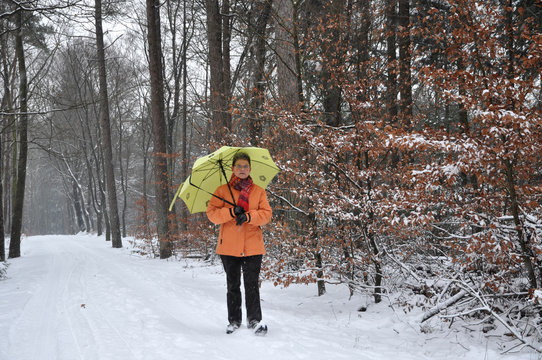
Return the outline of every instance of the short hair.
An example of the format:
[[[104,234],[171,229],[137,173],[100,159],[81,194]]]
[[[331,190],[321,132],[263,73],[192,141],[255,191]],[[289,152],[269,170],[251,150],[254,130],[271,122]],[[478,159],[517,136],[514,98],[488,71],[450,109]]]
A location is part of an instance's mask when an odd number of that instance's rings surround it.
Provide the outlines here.
[[[232,162],[232,166],[236,166],[235,165],[238,160],[244,160],[248,161],[249,165],[251,165],[251,161],[250,157],[247,153],[243,152],[238,152],[234,154]]]

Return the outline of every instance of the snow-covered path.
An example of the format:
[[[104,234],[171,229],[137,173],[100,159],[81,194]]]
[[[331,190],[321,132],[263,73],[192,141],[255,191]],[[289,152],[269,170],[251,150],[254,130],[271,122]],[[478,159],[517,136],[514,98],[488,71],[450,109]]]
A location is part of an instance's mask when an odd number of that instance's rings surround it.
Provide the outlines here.
[[[127,249],[113,249],[101,238],[86,235],[68,236],[32,236],[23,240],[23,257],[10,261],[9,278],[0,282],[0,360],[151,359],[309,359],[313,360],[324,359],[501,359],[498,353],[479,344],[460,341],[457,337],[432,339],[401,319],[385,305],[372,306],[368,312],[360,313],[355,310],[363,299],[349,300],[345,287],[330,287],[327,296],[317,297],[313,286],[293,286],[286,289],[276,288],[265,282],[262,287],[262,304],[265,320],[270,329],[267,337],[255,337],[245,328],[231,335],[226,335],[225,280],[219,264],[210,266],[196,261],[170,261],[147,259],[131,255]],[[518,354],[506,359],[536,359],[536,355]]]

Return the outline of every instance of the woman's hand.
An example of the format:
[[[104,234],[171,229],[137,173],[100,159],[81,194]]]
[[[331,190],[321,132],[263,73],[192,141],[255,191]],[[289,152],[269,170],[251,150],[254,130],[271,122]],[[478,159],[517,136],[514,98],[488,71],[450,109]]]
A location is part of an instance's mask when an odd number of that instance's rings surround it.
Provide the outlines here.
[[[234,211],[235,216],[238,216],[245,213],[245,211],[243,207],[236,205],[238,206],[235,206],[233,211]]]
[[[247,217],[246,213],[243,212],[243,213],[236,217],[236,225],[240,226],[245,222],[247,221]]]

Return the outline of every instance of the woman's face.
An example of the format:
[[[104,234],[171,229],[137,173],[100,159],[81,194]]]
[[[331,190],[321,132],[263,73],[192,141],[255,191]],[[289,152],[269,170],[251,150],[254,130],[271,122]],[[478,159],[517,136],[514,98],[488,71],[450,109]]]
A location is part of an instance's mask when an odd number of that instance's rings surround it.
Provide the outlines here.
[[[232,169],[234,174],[239,178],[242,179],[247,179],[250,174],[251,168],[248,161],[243,159],[238,159]]]

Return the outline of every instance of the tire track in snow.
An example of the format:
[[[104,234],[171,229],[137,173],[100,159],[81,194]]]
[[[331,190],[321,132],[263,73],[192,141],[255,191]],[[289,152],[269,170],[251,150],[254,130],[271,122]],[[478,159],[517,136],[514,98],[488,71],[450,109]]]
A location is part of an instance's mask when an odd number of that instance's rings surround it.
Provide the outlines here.
[[[97,286],[96,278],[106,264],[98,261],[99,257],[92,256],[86,247],[73,241],[73,254],[80,254],[78,264],[79,274],[77,282],[70,283],[68,294],[70,309],[69,319],[72,336],[77,346],[81,358],[98,359],[136,359],[141,358],[132,349],[132,344],[128,341],[123,329],[112,321],[113,315],[106,312],[114,300],[115,286],[105,290],[102,286]]]
[[[81,252],[87,254],[87,261],[93,269],[86,271],[86,291],[85,308],[80,312],[88,315],[88,323],[97,330],[93,331],[98,347],[105,342],[104,349],[115,343],[108,339],[100,340],[103,330],[95,319],[99,318],[108,323],[110,329],[114,329],[117,337],[122,337],[122,342],[128,348],[136,348],[139,352],[135,353],[132,358],[152,358],[151,353],[158,358],[169,358],[171,354],[170,349],[172,345],[177,349],[205,353],[207,348],[215,345],[217,330],[223,327],[216,327],[216,321],[207,316],[206,309],[202,307],[201,296],[209,297],[205,292],[189,286],[180,287],[172,283],[171,271],[182,271],[177,263],[160,263],[146,259],[119,254],[116,250],[104,249],[102,243],[98,249],[88,243],[78,244]],[[208,305],[209,301],[205,301],[202,305]],[[210,300],[214,309],[216,304]],[[163,275],[164,279],[156,278]]]
[[[188,348],[192,351],[198,350],[194,343],[201,348],[202,353],[207,346],[213,346],[216,340],[213,330],[216,326],[212,318],[206,317],[205,309],[201,309],[201,301],[199,296],[209,296],[190,286],[178,287],[169,280],[165,282],[157,281],[155,268],[165,266],[170,270],[179,271],[179,263],[172,263],[169,267],[165,264],[152,263],[149,277],[142,267],[149,265],[149,260],[133,257],[120,257],[116,254],[84,246],[86,251],[92,254],[91,258],[101,259],[102,265],[96,275],[94,284],[90,286],[95,290],[101,286],[102,290],[94,293],[106,293],[115,289],[115,300],[108,306],[107,311],[120,314],[133,313],[133,319],[118,319],[120,328],[131,328],[127,342],[141,347],[142,342],[148,342],[147,349],[148,353],[155,352],[160,349],[166,349],[174,344],[179,348]],[[87,310],[94,306],[89,299]],[[164,339],[157,343],[155,339]]]
[[[63,309],[56,300],[65,287],[76,266],[70,261],[65,261],[64,256],[69,255],[58,246],[49,246],[35,252],[42,252],[36,258],[40,261],[36,264],[40,269],[43,275],[22,309],[22,313],[10,329],[10,339],[18,339],[18,342],[14,340],[15,346],[12,346],[14,353],[21,357],[33,359],[54,358],[71,348],[71,344],[66,339],[66,332],[63,328],[66,318],[62,315]],[[62,322],[56,322],[60,318]]]
[[[39,241],[33,239],[35,247],[33,251],[36,261],[35,266],[40,268],[42,275],[38,278],[34,290],[22,308],[21,314],[10,328],[10,348],[7,353],[14,359],[33,359],[37,360],[48,359],[62,360],[85,359],[137,359],[138,357],[131,351],[131,347],[119,330],[97,306],[90,308],[81,306],[84,300],[89,298],[88,290],[93,276],[98,270],[98,264],[79,244],[66,238],[40,237]],[[48,241],[47,246],[40,246],[40,241]],[[124,347],[118,345],[125,343]]]

